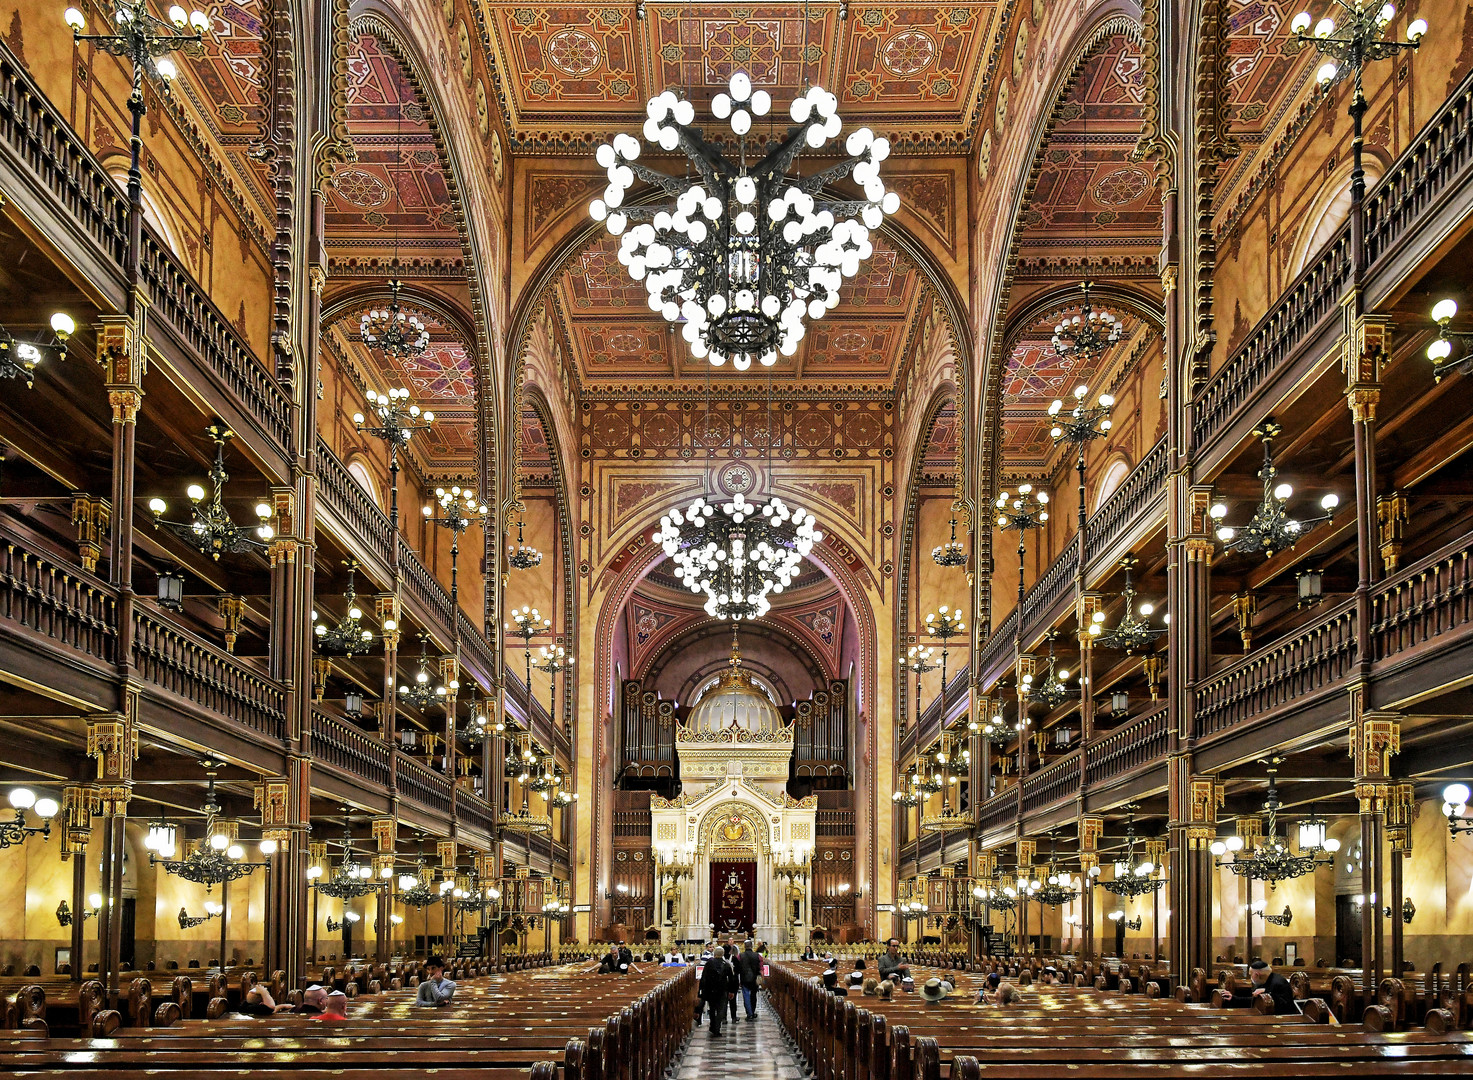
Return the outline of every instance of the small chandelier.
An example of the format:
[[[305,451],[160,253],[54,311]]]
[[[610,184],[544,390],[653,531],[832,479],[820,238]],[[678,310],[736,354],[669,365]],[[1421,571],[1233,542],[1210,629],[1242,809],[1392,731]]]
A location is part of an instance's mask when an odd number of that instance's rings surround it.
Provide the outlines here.
[[[520,811],[503,813],[497,823],[504,832],[522,833],[527,835],[548,833],[551,829],[551,818],[546,814],[535,814],[531,811],[526,786],[524,786],[522,804]]]
[[[1108,434],[1113,424],[1108,415],[1115,402],[1111,394],[1101,394],[1095,407],[1085,406],[1088,387],[1080,383],[1074,390],[1075,406],[1068,412],[1063,412],[1065,401],[1056,398],[1049,407],[1048,414],[1055,422],[1049,434],[1056,444],[1068,443],[1076,446],[1081,456],[1089,442]]]
[[[342,845],[344,854],[330,877],[323,879],[321,866],[310,867],[308,871],[309,887],[316,889],[319,893],[340,900],[346,900],[367,895],[387,884],[387,878],[392,875],[392,867],[385,867],[379,878],[375,878],[372,865],[359,861],[352,847],[351,824],[345,816]]]
[[[520,514],[517,523],[517,539],[514,544],[508,543],[508,562],[511,567],[520,570],[535,568],[541,564],[543,557],[542,553],[533,546],[524,543],[524,519]]]
[[[4,327],[0,325],[0,378],[17,378],[24,381],[28,389],[33,386],[34,372],[49,353],[64,361],[67,354],[67,342],[75,330],[74,319],[62,312],[55,312],[50,319],[55,343],[48,343],[22,340],[15,337]]]
[[[191,503],[191,521],[183,522],[166,520],[163,516],[168,510],[167,503],[161,498],[152,498],[148,505],[154,516],[155,528],[164,527],[195,549],[217,561],[222,553],[238,553],[264,549],[275,536],[273,527],[269,523],[273,510],[265,501],[254,507],[258,522],[254,529],[237,525],[223,506],[224,489],[229,479],[224,467],[224,446],[235,435],[222,421],[213,421],[205,430],[216,446],[215,461],[209,472],[211,490],[208,494],[200,484],[189,485],[186,492]]]
[[[693,125],[694,104],[668,90],[648,102],[644,137],[666,151],[681,150],[689,161],[688,178],[674,179],[639,163],[640,140],[623,132],[596,150],[596,162],[608,172],[609,186],[590,206],[590,215],[622,239],[618,257],[634,280],[646,282],[650,307],[672,325],[680,322],[693,357],[745,371],[754,360],[771,367],[780,355],[792,357],[805,333],[804,318],[819,319],[839,302],[839,288],[873,252],[869,234],[899,208],[899,195],[885,190],[878,166],[890,153],[890,143],[864,127],[851,132],[844,145],[848,158],[801,178],[788,175],[805,145],[817,150],[842,131],[836,96],[815,85],[791,104],[792,128],[758,164],[746,164],[746,139],[754,117],[766,116],[772,105],[768,92],[753,89],[749,75],[738,71],[710,106],[716,118],[728,120],[739,141],[741,161],[734,164]],[[654,203],[625,207],[624,195],[637,178],[659,189],[664,198]],[[864,191],[860,200],[823,199],[824,188],[850,175]]]
[[[384,394],[369,389],[366,394],[372,416],[368,419],[361,413],[354,413],[353,420],[358,431],[385,440],[393,451],[408,444],[414,431],[425,430],[432,426],[434,419],[433,411],[421,411],[418,405],[408,403],[409,390],[392,388]]]
[[[1210,851],[1217,856],[1232,852],[1231,861],[1217,863],[1230,869],[1234,874],[1266,882],[1270,889],[1275,888],[1279,881],[1301,877],[1314,871],[1318,866],[1333,865],[1333,854],[1340,849],[1340,841],[1325,837],[1324,823],[1313,817],[1305,823],[1309,831],[1302,831],[1300,850],[1296,853],[1277,834],[1277,813],[1281,804],[1276,784],[1276,775],[1282,758],[1272,757],[1267,765],[1268,785],[1264,806],[1266,813],[1263,838],[1246,858],[1242,853],[1243,841],[1236,836],[1212,843]]]
[[[1133,815],[1127,823],[1127,845],[1125,858],[1114,863],[1114,880],[1099,883],[1104,889],[1114,895],[1131,899],[1158,891],[1165,881],[1152,875],[1160,868],[1148,861],[1137,863],[1135,855],[1135,837]]]
[[[1239,528],[1219,524],[1217,536],[1227,552],[1260,553],[1267,555],[1293,547],[1299,539],[1319,524],[1330,521],[1339,503],[1339,497],[1333,493],[1325,495],[1319,504],[1324,512],[1317,516],[1300,520],[1290,516],[1287,511],[1287,503],[1293,492],[1292,486],[1286,482],[1274,483],[1278,473],[1272,453],[1272,442],[1282,431],[1282,426],[1269,417],[1254,433],[1261,438],[1264,448],[1264,463],[1257,475],[1263,480],[1263,497],[1248,524]],[[1210,507],[1210,516],[1220,523],[1227,515],[1226,505],[1219,502]]]
[[[1082,884],[1081,880],[1058,868],[1056,856],[1056,838],[1051,836],[1051,852],[1045,882],[1039,883],[1034,896],[1041,904],[1058,907],[1072,902],[1080,893],[1075,884]]]
[[[1093,283],[1087,280],[1081,283],[1081,314],[1065,318],[1056,326],[1051,340],[1054,350],[1059,356],[1087,360],[1099,356],[1121,340],[1124,328],[1118,318],[1108,311],[1095,309],[1090,298]]]
[[[468,721],[462,735],[468,745],[473,748],[480,746],[485,739],[493,737],[486,710],[478,695],[478,684],[472,680],[468,696]]]
[[[316,609],[311,613],[314,631],[319,650],[328,655],[351,657],[368,653],[374,640],[374,634],[362,626],[363,611],[357,604],[355,585],[355,573],[359,566],[356,560],[348,559],[344,563],[348,576],[344,597],[346,605],[345,615],[331,629],[321,620]],[[394,619],[385,620],[384,629],[391,632],[398,626]]]
[[[728,502],[718,505],[699,498],[684,511],[673,509],[663,517],[653,539],[675,563],[677,577],[693,592],[707,595],[706,612],[716,618],[733,620],[760,617],[770,609],[769,593],[779,593],[795,578],[802,560],[824,535],[814,527],[816,519],[801,508],[791,510],[778,497],[763,505],[749,502],[739,492]]]
[[[1020,736],[1027,726],[1026,716],[1021,708],[1018,717],[1011,725],[1004,719],[1001,702],[997,711],[987,715],[985,720],[972,722],[971,727],[975,733],[995,744],[1004,744]],[[989,714],[984,698],[984,714]]]
[[[967,559],[967,554],[963,545],[957,538],[956,534],[957,526],[957,518],[953,512],[950,522],[950,539],[945,544],[935,547],[932,552],[933,561],[940,567],[954,567],[964,565]]]
[[[208,780],[203,808],[205,816],[204,834],[184,859],[176,859],[175,832],[165,821],[151,827],[147,843],[155,841],[150,850],[150,863],[161,865],[166,872],[205,887],[208,893],[217,884],[222,886],[250,875],[257,868],[268,864],[245,861],[245,849],[234,839],[231,831],[216,827],[217,818],[222,811],[215,789],[216,775],[221,763],[208,758],[204,763]]]
[[[1156,639],[1169,631],[1167,627],[1151,627],[1146,619],[1154,613],[1154,605],[1147,603],[1135,604],[1136,591],[1132,583],[1131,569],[1138,561],[1132,556],[1128,556],[1120,561],[1126,573],[1122,595],[1124,610],[1117,626],[1109,630],[1103,629],[1104,611],[1096,611],[1088,631],[1099,645],[1132,654],[1149,649]]]
[[[1049,646],[1046,679],[1040,684],[1035,686],[1031,685],[1032,677],[1028,675],[1022,676],[1027,689],[1027,698],[1029,702],[1045,704],[1050,710],[1063,703],[1069,696],[1069,691],[1065,684],[1070,674],[1067,668],[1056,668],[1056,660],[1054,652],[1054,632],[1049,634]]]
[[[413,686],[401,684],[398,689],[398,696],[422,711],[433,703],[444,700],[448,693],[447,688],[443,683],[436,685],[433,679],[427,649],[430,635],[422,630],[418,636],[421,644],[421,654]]]
[[[360,320],[360,338],[367,347],[381,351],[387,356],[402,358],[423,353],[429,344],[429,333],[423,321],[417,316],[405,313],[400,306],[401,280],[394,279],[389,282],[391,298],[388,308],[365,311]]]
[[[404,904],[418,908],[423,908],[440,899],[438,891],[431,887],[427,880],[427,873],[421,860],[417,873],[400,875],[398,882],[399,889],[398,898]]]

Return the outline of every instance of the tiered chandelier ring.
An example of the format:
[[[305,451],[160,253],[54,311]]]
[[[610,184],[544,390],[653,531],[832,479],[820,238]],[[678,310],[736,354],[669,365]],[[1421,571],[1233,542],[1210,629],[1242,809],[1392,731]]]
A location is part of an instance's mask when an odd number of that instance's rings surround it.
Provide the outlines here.
[[[682,150],[694,177],[673,178],[638,163],[641,140],[622,132],[598,149],[596,159],[610,180],[603,196],[590,203],[590,215],[622,239],[618,256],[634,280],[645,282],[651,309],[680,328],[693,357],[745,371],[755,360],[768,367],[795,353],[805,333],[804,318],[817,320],[839,303],[839,288],[873,252],[870,233],[899,208],[899,195],[885,189],[878,166],[890,153],[889,141],[866,128],[855,129],[845,140],[846,160],[801,178],[789,174],[804,146],[817,150],[843,130],[835,95],[816,86],[792,102],[788,133],[755,166],[746,163],[746,138],[754,121],[771,110],[771,96],[738,71],[710,106],[717,119],[727,119],[739,143],[740,161],[732,162],[696,128],[693,102],[667,90],[648,103],[644,137],[664,151]],[[623,200],[637,179],[658,188],[667,198],[630,207]],[[864,191],[861,199],[837,200],[823,196],[826,186],[850,176]]]

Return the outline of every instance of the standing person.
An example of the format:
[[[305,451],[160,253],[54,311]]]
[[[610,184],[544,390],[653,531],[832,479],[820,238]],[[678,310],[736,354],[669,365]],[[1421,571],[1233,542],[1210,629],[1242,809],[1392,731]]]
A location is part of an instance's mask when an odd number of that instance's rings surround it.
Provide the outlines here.
[[[897,977],[904,977],[909,975],[909,966],[901,962],[899,950],[900,943],[898,938],[892,937],[887,944],[887,951],[879,957],[878,964],[879,977],[883,980],[897,981]]]
[[[437,955],[431,955],[426,962],[427,977],[419,984],[416,1005],[440,1007],[450,1005],[457,986],[454,982],[444,977],[444,959]]]
[[[739,980],[745,1011],[745,1019],[749,1022],[756,1019],[756,1003],[759,981],[762,969],[762,958],[754,949],[754,942],[749,938],[744,944],[743,950],[737,959],[736,970]]]
[[[722,1022],[726,1011],[731,977],[729,966],[724,958],[724,947],[716,946],[712,951],[712,955],[704,964],[698,990],[699,999],[708,1005],[710,1013],[710,1036],[715,1037],[720,1036]]]

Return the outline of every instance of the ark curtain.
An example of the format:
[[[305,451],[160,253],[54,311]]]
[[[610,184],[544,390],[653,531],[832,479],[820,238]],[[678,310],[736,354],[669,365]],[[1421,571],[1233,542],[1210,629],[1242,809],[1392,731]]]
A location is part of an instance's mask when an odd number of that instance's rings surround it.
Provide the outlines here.
[[[752,861],[713,861],[710,865],[710,894],[711,898],[710,921],[715,924],[717,932],[751,934],[755,925],[756,907],[756,863]]]

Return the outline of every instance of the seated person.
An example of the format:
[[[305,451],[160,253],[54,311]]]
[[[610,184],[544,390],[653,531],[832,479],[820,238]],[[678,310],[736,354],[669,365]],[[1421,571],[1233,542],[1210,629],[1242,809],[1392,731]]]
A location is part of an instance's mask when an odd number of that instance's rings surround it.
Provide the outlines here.
[[[993,972],[987,975],[983,986],[979,991],[975,1004],[991,1004],[1001,983],[1001,977],[999,973]]]
[[[1253,988],[1251,992],[1235,991],[1231,1005],[1235,1007],[1251,1006],[1256,998],[1266,995],[1273,999],[1275,1015],[1297,1012],[1293,991],[1288,979],[1278,973],[1265,961],[1259,959],[1250,964],[1249,973]]]
[[[878,996],[879,992],[879,980],[872,976],[863,980],[862,987],[863,996]]]
[[[325,995],[323,1010],[313,1018],[325,1023],[338,1023],[346,1020],[346,995],[341,991],[334,990]]]
[[[901,962],[899,950],[899,939],[891,937],[887,944],[887,951],[878,958],[878,973],[880,978],[894,981],[897,976],[904,977],[909,975],[909,966]]]
[[[264,1017],[271,1016],[279,1012],[290,1012],[293,1007],[289,1004],[277,1004],[267,988],[264,984],[257,983],[248,990],[238,1011],[243,1014],[255,1017]]]
[[[618,947],[611,944],[608,951],[598,965],[597,974],[615,974],[619,973],[620,957]]]
[[[303,1000],[300,1004],[290,1009],[293,1014],[314,1016],[323,1012],[326,998],[329,992],[326,988],[318,984],[310,984],[303,993]]]
[[[426,962],[427,977],[419,984],[416,1005],[442,1007],[451,1004],[456,987],[455,983],[444,976],[444,959],[437,955],[431,955]]]
[[[816,960],[818,957],[810,944],[804,948],[803,954],[800,959],[804,961],[809,961]]]
[[[1040,976],[1040,984],[1046,986],[1052,986],[1059,984],[1059,977],[1057,969],[1051,966],[1044,968]]]

